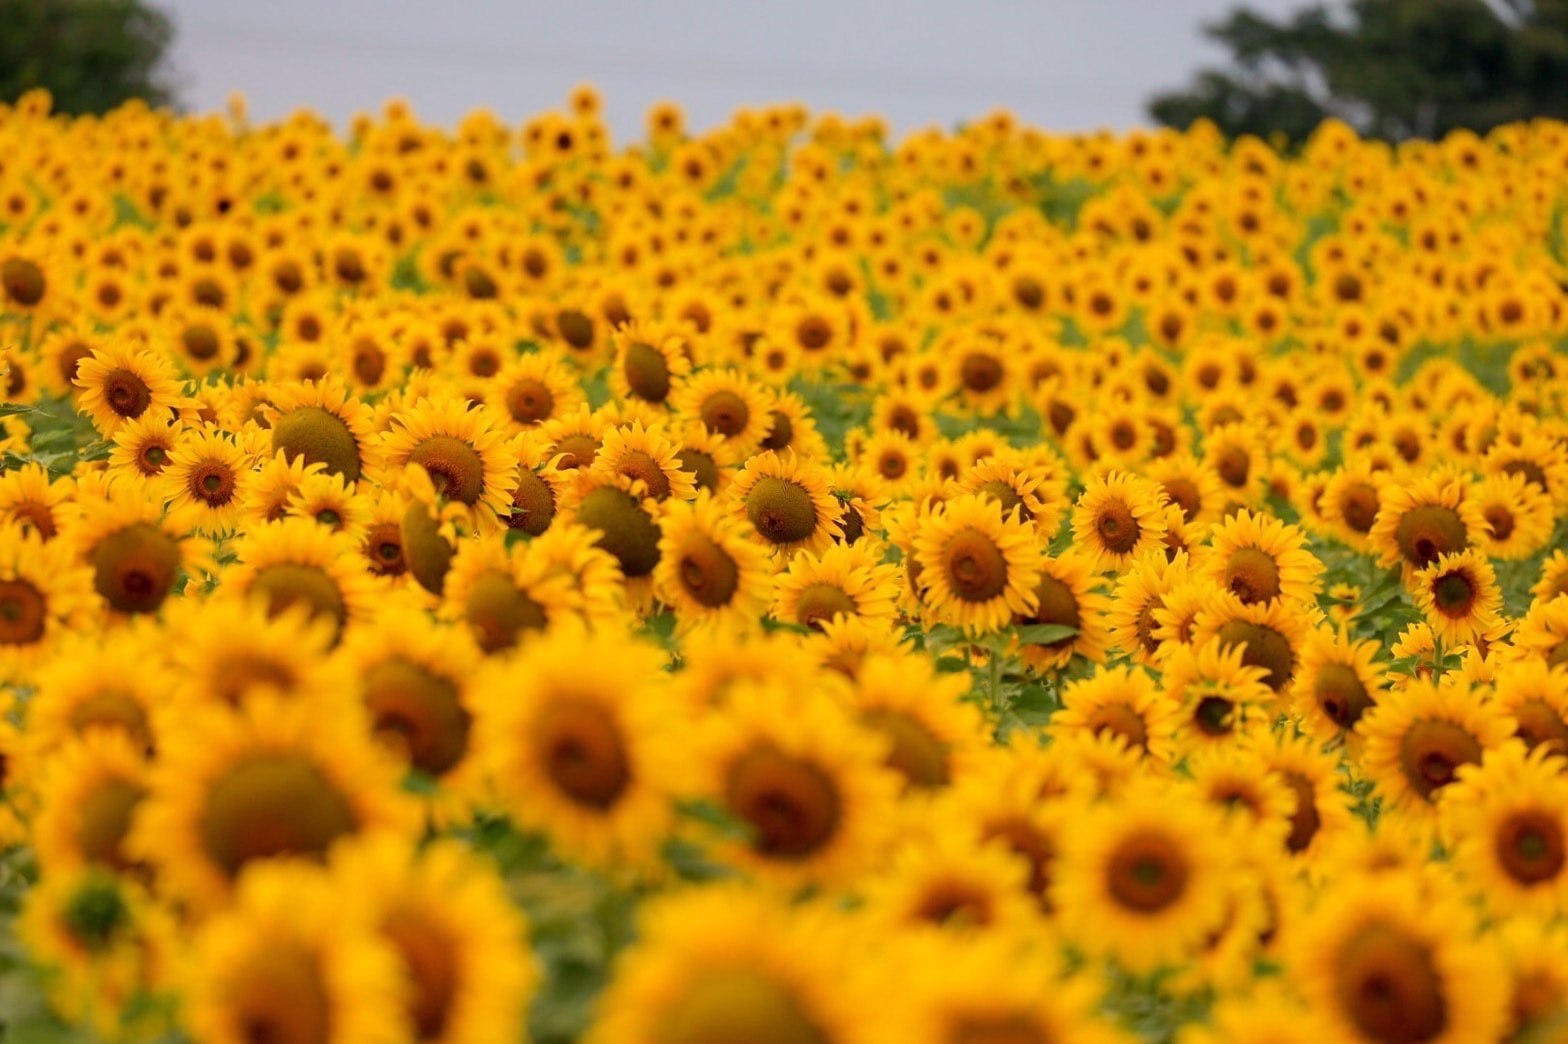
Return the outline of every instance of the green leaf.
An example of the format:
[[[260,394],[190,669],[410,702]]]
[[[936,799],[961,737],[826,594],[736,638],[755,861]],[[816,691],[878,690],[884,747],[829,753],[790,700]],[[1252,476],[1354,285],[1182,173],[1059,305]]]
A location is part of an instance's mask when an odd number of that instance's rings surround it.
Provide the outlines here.
[[[21,415],[36,412],[36,408],[31,405],[26,405],[15,403],[0,403],[0,417]]]
[[[679,815],[702,824],[726,840],[745,842],[752,840],[755,832],[749,823],[737,817],[726,808],[704,798],[676,802],[676,810]]]
[[[1020,643],[1031,645],[1049,645],[1076,636],[1079,632],[1077,628],[1056,624],[1033,624],[1015,627],[1011,631]]]

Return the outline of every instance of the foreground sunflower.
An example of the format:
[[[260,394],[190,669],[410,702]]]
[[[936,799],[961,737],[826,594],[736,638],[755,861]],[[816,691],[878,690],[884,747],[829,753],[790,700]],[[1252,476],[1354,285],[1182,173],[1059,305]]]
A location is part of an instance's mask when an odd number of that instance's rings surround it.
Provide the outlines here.
[[[773,564],[765,546],[750,531],[749,524],[740,522],[704,489],[692,503],[672,505],[660,519],[659,561],[653,575],[655,590],[662,601],[674,610],[678,628],[684,633],[701,630],[739,631],[750,628],[771,602],[774,587]]]
[[[1014,515],[1000,519],[994,503],[983,494],[969,494],[952,499],[921,518],[914,540],[914,556],[923,603],[935,621],[976,633],[1000,630],[1017,614],[1031,614],[1039,604],[1035,592],[1040,576],[1040,549],[1035,529]]]
[[[1113,472],[1089,482],[1073,509],[1072,524],[1074,548],[1092,562],[1096,572],[1120,572],[1136,559],[1162,546],[1166,528],[1164,517],[1164,496],[1157,485],[1125,472]]]
[[[262,601],[273,616],[299,605],[306,607],[313,616],[330,622],[336,639],[354,622],[367,616],[378,587],[351,537],[325,529],[309,519],[291,518],[253,531],[236,541],[235,550],[239,561],[223,572],[221,591],[241,599]]]
[[[769,450],[751,457],[728,487],[726,494],[736,515],[744,518],[765,544],[782,553],[804,550],[818,552],[842,537],[843,506],[828,487],[827,474],[821,467],[799,458],[791,451],[781,455]]]
[[[507,434],[493,423],[486,411],[469,409],[468,402],[455,398],[426,399],[394,415],[391,427],[382,435],[379,447],[383,467],[391,474],[401,473],[408,464],[417,464],[429,474],[439,496],[473,508],[481,506],[488,509],[480,518],[509,518],[511,498],[517,486],[517,473],[506,444]]]

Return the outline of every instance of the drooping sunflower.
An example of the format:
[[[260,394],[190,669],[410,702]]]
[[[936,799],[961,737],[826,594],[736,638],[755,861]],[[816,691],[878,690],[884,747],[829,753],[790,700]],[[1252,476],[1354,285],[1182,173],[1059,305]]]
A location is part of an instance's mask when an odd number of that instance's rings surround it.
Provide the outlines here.
[[[1226,588],[1244,603],[1267,603],[1280,598],[1303,602],[1313,602],[1321,585],[1320,578],[1325,566],[1306,548],[1306,536],[1299,529],[1271,516],[1242,509],[1216,524],[1210,534],[1210,554],[1205,558],[1204,573],[1218,586]]]
[[[1074,548],[1091,561],[1096,572],[1120,572],[1143,555],[1162,547],[1166,526],[1164,519],[1164,495],[1154,483],[1127,473],[1114,471],[1090,481],[1074,507],[1072,518]]]
[[[683,634],[695,631],[720,631],[732,633],[751,629],[772,602],[775,582],[771,557],[763,544],[745,531],[750,525],[739,521],[704,489],[693,502],[672,504],[660,518],[659,560],[652,575],[657,596],[675,610],[677,627]]]
[[[1472,548],[1462,551],[1442,554],[1431,564],[1415,572],[1409,580],[1413,598],[1439,640],[1450,646],[1470,643],[1494,627],[1502,607],[1502,594],[1490,561],[1479,549]]]
[[[1186,960],[1209,933],[1219,927],[1225,914],[1225,895],[1237,880],[1224,843],[1226,828],[1218,813],[1188,789],[1145,780],[1128,785],[1119,797],[1074,818],[1065,830],[1053,884],[1053,900],[1068,939],[1087,953],[1112,957],[1135,974]]]
[[[117,340],[100,346],[79,362],[74,383],[78,389],[77,406],[91,418],[94,425],[105,438],[113,437],[121,425],[149,414],[156,416],[171,413],[181,403],[181,387],[174,369],[164,357],[131,341]]]
[[[872,620],[892,620],[896,615],[897,567],[883,562],[866,544],[833,544],[819,554],[802,552],[791,559],[788,567],[775,578],[777,596],[771,612],[778,619],[818,629],[826,622],[841,614]]]
[[[355,541],[345,534],[335,533],[305,518],[286,518],[277,523],[251,531],[235,542],[237,562],[223,572],[220,590],[243,599],[262,599],[274,616],[297,604],[308,607],[312,615],[332,620],[335,636],[368,614],[381,584],[369,571]]]
[[[45,543],[36,532],[12,523],[0,526],[0,678],[14,685],[27,682],[36,668],[50,659],[62,639],[77,629],[88,627],[99,607],[93,593],[93,575],[68,541],[56,540]]]
[[[1294,712],[1306,730],[1324,742],[1341,740],[1358,752],[1361,736],[1355,729],[1363,716],[1376,705],[1387,685],[1382,667],[1374,660],[1382,645],[1376,640],[1355,641],[1346,630],[1321,627],[1313,630],[1302,644],[1297,682],[1293,690]]]
[[[424,400],[395,414],[390,429],[382,436],[379,448],[385,469],[391,474],[400,474],[407,465],[417,464],[428,473],[440,497],[474,508],[489,508],[478,517],[506,519],[510,514],[510,503],[517,484],[517,470],[507,445],[507,434],[492,423],[486,411],[470,409],[466,401],[450,397]]]
[[[673,719],[661,694],[663,656],[658,650],[613,632],[588,633],[582,626],[567,623],[551,630],[548,641],[533,642],[514,654],[489,661],[477,685],[476,732],[499,799],[518,824],[547,834],[553,845],[573,859],[634,871],[648,869],[657,860],[657,845],[671,824],[671,794],[680,782],[668,742],[679,719]]]
[[[749,458],[726,490],[732,512],[747,521],[765,544],[782,553],[805,550],[819,553],[842,536],[843,506],[828,487],[827,473],[821,466],[802,460],[790,452],[780,455],[767,450]]]
[[[1390,874],[1366,879],[1354,889],[1327,889],[1301,923],[1288,948],[1287,968],[1310,1005],[1329,1022],[1337,1039],[1368,1042],[1429,1041],[1444,1044],[1499,1039],[1507,1020],[1506,976],[1489,943],[1478,937],[1474,913],[1454,896],[1435,895],[1409,874]]]
[[[1035,592],[1041,578],[1040,547],[1036,531],[1015,513],[1004,519],[999,516],[994,502],[984,494],[964,494],[924,514],[912,543],[923,605],[937,622],[950,624],[973,633],[999,630],[1017,614],[1030,614],[1039,606]]]
[[[1476,542],[1489,529],[1475,502],[1469,495],[1465,481],[1452,475],[1429,474],[1404,482],[1390,483],[1381,490],[1381,500],[1369,538],[1379,555],[1380,565],[1389,566],[1402,562],[1410,570],[1427,567],[1444,554],[1462,551]]]

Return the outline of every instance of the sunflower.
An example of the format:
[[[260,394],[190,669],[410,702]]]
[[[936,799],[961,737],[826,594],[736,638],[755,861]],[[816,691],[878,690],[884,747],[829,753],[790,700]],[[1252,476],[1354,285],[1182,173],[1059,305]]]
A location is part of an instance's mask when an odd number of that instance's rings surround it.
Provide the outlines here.
[[[1295,714],[1306,730],[1325,743],[1339,739],[1359,751],[1360,735],[1355,728],[1364,715],[1376,705],[1386,687],[1383,667],[1374,660],[1383,644],[1375,639],[1355,641],[1342,626],[1338,631],[1321,626],[1309,633],[1301,648],[1301,655],[1293,697]]]
[[[618,400],[637,399],[662,406],[669,400],[672,390],[690,371],[691,363],[684,337],[672,328],[634,321],[616,329],[610,340],[616,352],[609,373],[611,391]]]
[[[1549,666],[1554,668],[1568,665],[1568,598],[1558,596],[1549,601],[1537,601],[1519,622],[1513,643],[1522,651],[1543,661]]]
[[[1004,628],[1015,614],[1031,614],[1039,606],[1035,593],[1041,575],[1039,540],[1033,528],[1014,514],[1000,519],[994,502],[984,494],[965,494],[942,504],[925,515],[918,525],[913,549],[924,606],[937,622],[950,624],[975,634]]]
[[[632,492],[662,502],[672,499],[686,501],[695,497],[695,485],[691,473],[682,468],[677,445],[667,438],[661,426],[646,428],[638,421],[629,425],[613,427],[606,432],[589,468],[589,474],[599,476],[619,475],[633,482]]]
[[[149,793],[128,837],[128,853],[157,867],[160,889],[200,912],[220,907],[243,870],[252,864],[279,858],[320,858],[337,839],[381,828],[407,833],[416,826],[412,807],[399,791],[394,767],[374,747],[361,717],[345,704],[319,706],[257,694],[238,711],[213,708],[191,712],[159,736],[159,756],[149,776]]]
[[[54,478],[41,464],[29,463],[0,473],[0,525],[13,524],[47,542],[56,536],[63,521],[74,510],[76,483],[68,477]]]
[[[1228,590],[1214,592],[1194,622],[1192,640],[1200,647],[1216,637],[1225,645],[1244,646],[1243,663],[1249,666],[1263,667],[1267,672],[1266,683],[1280,696],[1287,697],[1298,670],[1301,643],[1316,610],[1278,599],[1273,602],[1246,604]]]
[[[1287,727],[1253,731],[1246,739],[1245,747],[1257,755],[1270,772],[1291,790],[1295,800],[1284,848],[1287,854],[1311,863],[1345,834],[1354,821],[1349,795],[1342,788],[1339,758],[1325,752],[1318,742]]]
[[[657,845],[671,824],[671,788],[679,782],[669,740],[675,725],[660,698],[662,654],[649,645],[628,641],[620,634],[590,632],[569,622],[551,630],[548,641],[534,642],[512,655],[490,661],[477,684],[476,734],[502,804],[521,827],[543,832],[557,849],[570,858],[631,871],[648,868],[656,858]]]
[[[547,349],[518,355],[497,373],[485,381],[485,403],[494,416],[504,418],[510,429],[516,431],[535,429],[546,422],[571,415],[586,405],[587,399],[566,360],[558,350]]]
[[[1143,469],[1143,474],[1160,488],[1169,502],[1179,507],[1187,524],[1199,531],[1219,518],[1226,497],[1225,488],[1211,464],[1201,460],[1189,453],[1174,453],[1149,462]]]
[[[761,683],[738,682],[729,690],[726,714],[704,722],[698,745],[698,792],[709,795],[750,829],[743,839],[715,838],[711,845],[723,861],[782,886],[848,881],[864,873],[881,853],[890,827],[900,777],[885,767],[889,744],[883,735],[853,721],[837,702],[815,690],[807,699],[777,682]]]
[[[102,345],[79,362],[74,383],[78,389],[76,406],[91,418],[94,425],[105,438],[112,437],[122,425],[148,414],[155,416],[172,412],[181,403],[181,387],[174,370],[163,357],[128,340],[119,340]]]
[[[1110,733],[1120,737],[1129,748],[1162,764],[1171,763],[1175,750],[1173,743],[1179,705],[1165,699],[1151,677],[1141,669],[1125,666],[1101,667],[1090,677],[1067,683],[1061,693],[1062,709],[1052,716],[1048,732],[1055,738],[1083,731],[1095,734]]]
[[[1551,498],[1559,512],[1568,507],[1568,450],[1562,445],[1561,440],[1539,426],[1529,426],[1515,433],[1512,437],[1497,440],[1487,450],[1480,466],[1485,474],[1512,474],[1524,476],[1529,483]]]
[[[188,508],[195,531],[203,535],[217,537],[232,531],[238,520],[244,487],[250,476],[252,461],[244,449],[215,428],[186,429],[174,445],[152,486],[166,501],[177,508]]]
[[[1203,441],[1203,460],[1214,470],[1232,503],[1253,504],[1260,500],[1264,490],[1263,480],[1265,459],[1260,448],[1266,441],[1254,423],[1237,422],[1224,424],[1206,431]]]
[[[1516,722],[1516,735],[1530,748],[1544,746],[1559,753],[1568,753],[1568,667],[1550,667],[1541,660],[1525,658],[1509,664],[1496,676],[1493,701]]]
[[[938,829],[929,837],[916,836],[902,844],[891,856],[887,869],[867,888],[865,915],[880,931],[892,933],[911,932],[917,936],[933,930],[973,939],[981,932],[1004,931],[1010,934],[1039,919],[1039,907],[1028,890],[1028,868],[999,843],[979,844],[967,829]]]
[[[1531,588],[1532,601],[1531,608],[1543,602],[1548,602],[1568,593],[1568,549],[1557,549],[1542,562],[1539,580]]]
[[[1486,525],[1476,536],[1476,543],[1489,557],[1506,561],[1525,559],[1545,547],[1551,538],[1554,510],[1550,497],[1520,474],[1501,473],[1484,477],[1472,488],[1471,499]]]
[[[528,948],[526,922],[511,901],[495,869],[453,840],[437,841],[417,852],[404,840],[380,835],[344,845],[333,853],[331,871],[336,889],[358,907],[380,938],[396,953],[408,988],[403,997],[403,1018],[415,1039],[456,1043],[520,1038],[529,997],[539,978],[538,963]]]
[[[36,667],[47,662],[67,634],[88,627],[99,607],[92,591],[93,575],[67,541],[43,541],[37,532],[13,523],[0,526],[0,679],[15,685],[27,681]]]
[[[863,725],[885,736],[889,744],[886,765],[903,777],[906,790],[928,791],[949,786],[971,773],[987,747],[984,719],[974,704],[962,701],[970,688],[970,679],[962,674],[938,674],[927,657],[905,651],[870,651],[865,655],[853,677],[853,705]]]
[[[1536,917],[1515,917],[1496,926],[1493,931],[1502,950],[1511,980],[1511,1024],[1508,1039],[1518,1039],[1535,1028],[1561,1025],[1565,1013],[1563,998],[1568,991],[1568,932],[1560,922],[1548,924]]]
[[[185,429],[171,417],[153,413],[120,425],[112,437],[113,448],[109,457],[110,468],[150,479],[158,475],[168,465],[174,449]]]
[[[1435,808],[1440,792],[1455,781],[1460,766],[1480,763],[1485,752],[1498,746],[1512,734],[1513,724],[1496,704],[1476,699],[1469,686],[1450,676],[1437,683],[1416,679],[1386,694],[1355,726],[1365,743],[1361,766],[1388,804],[1426,819]]]
[[[772,417],[764,389],[744,374],[732,369],[702,369],[677,382],[669,401],[679,415],[701,422],[708,432],[722,437],[727,451],[736,458],[742,458],[758,450],[771,429]]]
[[[1114,471],[1090,481],[1072,511],[1073,547],[1091,561],[1096,572],[1123,571],[1129,564],[1154,549],[1162,547],[1165,533],[1164,495],[1154,483],[1127,473]]]
[[[301,457],[307,464],[322,464],[329,473],[341,475],[350,482],[356,482],[362,474],[373,471],[379,462],[370,411],[334,374],[317,381],[296,381],[272,384],[268,391],[268,405],[262,410],[271,431],[271,452],[284,454],[291,462]]]
[[[581,605],[571,573],[557,568],[548,555],[537,552],[533,543],[517,543],[509,547],[497,534],[462,540],[442,588],[441,618],[464,624],[482,652],[489,654],[517,645],[525,634],[543,633]],[[604,551],[592,547],[591,552],[608,558]]]
[[[1442,555],[1464,550],[1488,531],[1485,519],[1481,515],[1463,480],[1450,475],[1431,474],[1405,482],[1392,483],[1384,488],[1374,524],[1369,537],[1382,565],[1390,566],[1403,561],[1408,571],[1429,566]]]
[[[829,456],[828,444],[818,430],[810,409],[797,394],[773,388],[768,394],[770,425],[768,434],[760,444],[760,449],[778,452],[790,450],[807,459],[823,459]]]
[[[1229,746],[1268,719],[1263,710],[1273,702],[1272,692],[1264,682],[1267,672],[1264,668],[1243,665],[1244,650],[1236,645],[1225,646],[1216,638],[1201,646],[1176,644],[1162,660],[1161,688],[1165,698],[1181,708],[1175,730],[1179,748],[1190,751],[1213,745]]]
[[[1119,797],[1071,820],[1064,834],[1052,889],[1064,932],[1074,945],[1092,955],[1110,957],[1135,974],[1184,961],[1225,918],[1225,894],[1237,881],[1223,841],[1229,835],[1218,813],[1189,790],[1145,780],[1128,785]]]
[[[1022,453],[1000,453],[975,462],[958,475],[958,486],[963,492],[981,493],[996,502],[1003,517],[1009,516],[1016,509],[1022,519],[1033,524],[1045,544],[1053,540],[1059,528],[1065,507],[1067,489],[1065,466],[1056,460],[1048,464],[1026,458]]]
[[[97,863],[119,873],[132,867],[135,862],[126,851],[125,842],[134,813],[147,794],[146,779],[148,768],[143,752],[124,731],[96,729],[80,737],[68,740],[50,755],[38,792],[38,809],[32,823],[32,839],[41,865],[51,873]]]
[[[805,550],[819,553],[842,536],[843,506],[827,486],[827,474],[822,467],[800,459],[791,452],[782,455],[765,450],[750,458],[726,490],[732,513],[748,522],[760,538],[775,550],[784,553]]]
[[[147,655],[148,635],[137,628],[119,628],[101,635],[85,631],[71,636],[36,674],[34,694],[28,704],[26,737],[31,756],[45,762],[56,748],[71,740],[101,731],[122,734],[144,755],[153,754],[155,721],[163,711],[175,683],[162,656]]]
[[[848,957],[856,945],[845,915],[819,906],[791,906],[768,893],[734,884],[719,884],[683,891],[651,901],[640,913],[636,942],[620,956],[608,986],[595,1007],[596,1015],[584,1038],[587,1044],[617,1044],[624,1041],[665,1040],[673,1041],[746,1040],[811,1041],[820,1044],[869,1044],[864,1008],[872,995],[855,985],[861,981]]]
[[[349,536],[328,530],[307,519],[289,518],[243,535],[234,545],[238,561],[224,571],[220,591],[245,599],[262,599],[273,617],[296,605],[307,606],[313,616],[332,621],[334,635],[340,638],[346,628],[367,615],[380,587],[358,552],[357,543]]]
[[[1385,486],[1389,480],[1384,473],[1372,470],[1366,463],[1353,461],[1335,471],[1324,487],[1319,499],[1323,517],[1335,535],[1359,552],[1370,552],[1373,548],[1371,534],[1381,509]]]
[[[657,595],[675,610],[677,627],[682,632],[717,630],[731,633],[751,628],[771,603],[775,584],[771,558],[760,542],[746,532],[750,524],[738,521],[704,490],[699,492],[694,502],[673,504],[660,518],[659,560],[652,575]]]
[[[1325,566],[1306,548],[1306,537],[1299,529],[1269,515],[1254,513],[1243,508],[1215,525],[1210,535],[1210,552],[1205,561],[1204,572],[1216,585],[1227,589],[1244,603],[1267,603],[1279,599],[1313,603],[1321,585],[1320,578]]]
[[[1493,912],[1500,915],[1520,914],[1549,919],[1559,916],[1568,900],[1568,779],[1564,777],[1553,753],[1545,747],[1527,748],[1522,742],[1510,741],[1485,752],[1479,765],[1462,766],[1457,782],[1443,789],[1438,811],[1457,871]]]
[[[611,555],[628,583],[628,595],[635,602],[646,601],[651,594],[652,576],[661,558],[659,518],[663,512],[658,501],[638,495],[646,487],[640,482],[618,474],[590,474],[579,470],[569,518],[574,525],[596,532],[596,546]]]
[[[319,1041],[323,1044],[390,1044],[407,1039],[405,992],[397,950],[379,935],[359,904],[349,903],[343,889],[316,866],[285,864],[258,867],[241,881],[233,903],[199,928],[182,990],[182,1018],[193,1037],[216,1044],[244,1044],[257,1040]]]
[[[472,508],[489,508],[480,518],[510,517],[511,499],[517,485],[517,472],[503,432],[492,425],[485,410],[469,410],[467,402],[454,398],[426,399],[395,414],[390,429],[381,437],[380,450],[387,473],[398,474],[409,464],[417,464],[429,474],[439,496]]]
[[[841,614],[872,620],[893,620],[896,616],[897,566],[883,563],[865,544],[833,544],[819,554],[802,552],[791,559],[788,567],[775,578],[777,595],[772,614],[777,619],[819,629],[823,623]]]
[[[343,476],[324,472],[308,474],[290,498],[286,516],[309,519],[335,533],[346,535],[357,542],[362,542],[367,534],[374,503],[368,494],[362,495]]]
[[[1499,1039],[1507,1020],[1507,978],[1489,942],[1478,938],[1474,914],[1455,898],[1433,895],[1409,875],[1393,874],[1366,879],[1353,889],[1327,889],[1308,917],[1304,917],[1287,955],[1289,973],[1311,1007],[1330,1023],[1335,1039],[1371,1042],[1428,1041],[1448,1043]]]
[[[1093,663],[1104,662],[1109,635],[1105,614],[1111,601],[1096,588],[1096,579],[1083,557],[1068,549],[1057,556],[1042,556],[1040,563],[1041,574],[1035,589],[1037,606],[1032,612],[1016,615],[1013,621],[1015,627],[1050,626],[1071,628],[1073,634],[1046,642],[1020,640],[1016,653],[1026,666],[1038,672],[1065,668],[1075,655]]]
[[[1220,811],[1236,830],[1261,846],[1270,846],[1276,852],[1284,850],[1286,841],[1293,831],[1292,815],[1298,805],[1295,790],[1281,775],[1270,770],[1270,766],[1256,750],[1245,744],[1210,744],[1193,751],[1186,760],[1186,768],[1197,794]]]
[[[1163,639],[1158,634],[1161,628],[1155,616],[1174,592],[1191,584],[1192,572],[1190,555],[1179,553],[1168,562],[1163,554],[1146,555],[1133,563],[1116,581],[1106,623],[1111,646],[1141,664],[1148,666],[1155,664]]]
[[[1415,572],[1410,581],[1414,601],[1432,627],[1437,638],[1450,646],[1470,643],[1494,627],[1502,607],[1502,596],[1492,564],[1480,550],[1472,548],[1464,551],[1441,554],[1433,563]]]

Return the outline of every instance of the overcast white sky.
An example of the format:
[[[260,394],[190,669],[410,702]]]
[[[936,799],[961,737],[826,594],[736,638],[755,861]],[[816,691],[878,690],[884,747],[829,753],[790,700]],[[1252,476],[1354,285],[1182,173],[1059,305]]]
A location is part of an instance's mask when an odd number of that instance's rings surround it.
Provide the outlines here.
[[[617,140],[641,134],[642,115],[651,102],[667,97],[682,103],[698,127],[721,121],[738,105],[793,100],[850,114],[881,112],[900,132],[933,123],[947,125],[1003,104],[1033,123],[1062,131],[1147,123],[1143,104],[1155,91],[1183,84],[1196,67],[1225,57],[1198,32],[1200,23],[1223,15],[1235,0],[733,0],[450,0],[264,0],[157,0],[178,22],[175,61],[187,105],[200,111],[220,108],[232,88],[245,91],[254,117],[273,118],[307,105],[340,124],[356,111],[376,109],[389,96],[407,97],[422,118],[450,125],[473,107],[487,106],[513,124],[542,109],[562,106],[567,90],[586,79],[600,85]],[[1277,15],[1304,6],[1305,0],[1250,0],[1253,8]]]

